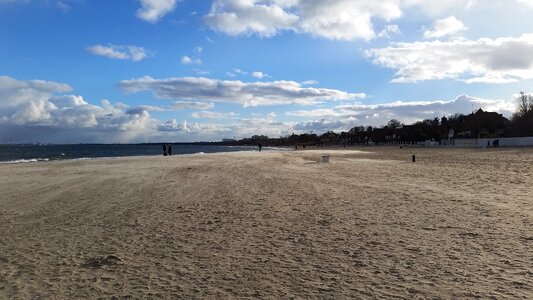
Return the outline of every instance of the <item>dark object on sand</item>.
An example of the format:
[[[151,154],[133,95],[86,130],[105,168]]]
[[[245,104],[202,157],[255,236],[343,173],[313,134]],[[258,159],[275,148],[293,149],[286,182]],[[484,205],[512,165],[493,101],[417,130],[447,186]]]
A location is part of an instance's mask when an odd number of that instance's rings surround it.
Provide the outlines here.
[[[96,257],[90,258],[88,259],[85,264],[81,265],[84,267],[89,268],[97,268],[105,266],[113,266],[117,265],[123,260],[118,257],[113,255],[109,255],[107,256]]]
[[[260,143],[258,144],[259,152],[263,151],[262,150],[262,144]]]
[[[413,163],[416,162],[416,158],[415,155],[412,155],[412,161]]]
[[[167,144],[163,144],[163,156],[167,156]]]
[[[493,147],[499,147],[499,139],[497,139],[493,141]]]
[[[170,157],[172,154],[172,144],[168,144],[167,148],[167,152]]]

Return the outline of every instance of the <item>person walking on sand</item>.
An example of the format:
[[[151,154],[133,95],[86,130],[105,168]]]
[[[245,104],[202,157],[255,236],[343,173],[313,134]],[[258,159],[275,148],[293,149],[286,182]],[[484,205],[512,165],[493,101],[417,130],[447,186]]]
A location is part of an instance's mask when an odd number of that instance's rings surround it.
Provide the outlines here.
[[[163,156],[167,156],[167,144],[163,144]]]
[[[262,145],[260,142],[258,145],[259,152],[263,151],[262,150]]]
[[[171,156],[172,154],[172,144],[168,144],[167,148],[168,156]]]

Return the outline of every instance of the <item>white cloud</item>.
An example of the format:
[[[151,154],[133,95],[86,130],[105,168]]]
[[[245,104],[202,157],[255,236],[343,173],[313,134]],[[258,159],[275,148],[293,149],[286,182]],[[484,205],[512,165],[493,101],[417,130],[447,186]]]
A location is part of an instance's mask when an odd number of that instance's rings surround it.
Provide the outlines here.
[[[381,38],[385,38],[390,39],[391,37],[391,35],[400,34],[401,32],[400,27],[399,29],[398,25],[393,24],[391,25],[387,25],[377,36]]]
[[[307,80],[300,83],[303,85],[314,85],[319,83],[318,81],[314,80]]]
[[[206,102],[189,102],[177,101],[172,104],[171,108],[172,108],[176,110],[189,109],[197,109],[206,110],[211,109],[215,107],[214,103]]]
[[[285,31],[309,34],[319,37],[336,40],[354,40],[359,39],[368,40],[378,37],[389,37],[397,32],[390,22],[414,15],[417,20],[421,18],[434,20],[452,15],[460,16],[473,13],[477,9],[485,9],[493,5],[497,2],[509,10],[517,10],[516,3],[521,3],[533,8],[532,0],[493,0],[489,1],[471,0],[443,0],[439,1],[421,0],[382,0],[378,1],[360,0],[214,0],[209,13],[204,16],[205,23],[213,29],[233,36],[254,34],[261,37],[271,37]],[[376,32],[375,25],[385,23],[384,29]]]
[[[191,77],[156,79],[147,76],[140,78],[121,81],[119,85],[125,91],[129,93],[135,93],[143,91],[151,91],[159,98],[183,101],[213,102],[222,102],[237,103],[244,106],[279,105],[291,104],[308,105],[330,100],[351,100],[364,98],[366,95],[362,93],[356,94],[333,89],[315,88],[304,88],[299,83],[292,81],[281,81],[246,83],[241,81],[233,81],[217,80],[199,77]]]
[[[0,102],[0,113],[4,110],[11,110],[16,107],[24,103],[34,100],[45,100],[49,98],[54,94],[68,92],[72,91],[72,87],[66,84],[40,80],[33,80],[23,81],[7,76],[0,76],[0,89],[1,93]]]
[[[215,106],[206,100],[242,103],[255,97],[267,101],[283,101],[293,102],[297,99],[311,100],[336,98],[340,95],[352,99],[355,95],[340,91],[321,89],[306,89],[293,82],[243,83],[239,81],[224,82],[202,78],[180,78],[161,80],[142,78],[140,83],[136,80],[120,84],[125,90],[133,92],[147,89],[177,98],[194,98],[190,101],[179,101],[167,106],[138,105],[133,107],[119,103],[112,104],[109,100],[102,100],[100,105],[95,105],[77,95],[62,95],[66,92],[71,92],[71,87],[65,84],[38,80],[25,81],[3,76],[0,81],[0,142],[52,142],[56,143],[95,142],[142,142],[168,140],[184,141],[217,140],[225,136],[240,137],[263,134],[275,137],[295,133],[314,131],[318,133],[329,130],[347,130],[356,125],[384,125],[393,117],[405,123],[457,113],[467,113],[479,108],[490,111],[496,111],[508,116],[513,113],[515,100],[486,100],[463,95],[452,101],[434,101],[396,102],[381,104],[344,104],[331,108],[322,108],[289,112],[288,115],[305,119],[299,122],[280,122],[275,113],[261,114],[252,114],[248,117],[239,117],[235,112],[221,111],[208,111]],[[190,117],[216,121],[231,118],[232,122],[210,123],[200,123],[172,120],[162,123],[152,118],[150,112],[177,109],[200,109]],[[181,83],[199,93],[191,96]],[[194,84],[188,85],[190,79]]]
[[[146,21],[151,23],[155,23],[161,19],[165,15],[173,11],[176,6],[177,0],[140,0],[142,6],[137,12],[137,17],[138,17]]]
[[[527,5],[533,7],[533,0],[518,0],[518,1]]]
[[[193,71],[197,74],[201,76],[205,76],[210,74],[210,71],[202,69],[193,69]]]
[[[285,6],[280,3],[289,1],[269,1],[247,0],[215,0],[212,4],[210,13],[203,18],[212,28],[231,35],[248,34],[254,33],[264,37],[270,37],[276,35],[278,31],[291,29],[298,20],[298,16],[284,10]]]
[[[362,0],[340,0],[326,1],[314,0],[312,1],[299,1],[296,9],[299,13],[300,21],[296,30],[302,32],[329,39],[344,40],[352,40],[357,39],[370,40],[376,36],[373,26],[372,19],[380,19],[386,21],[390,21],[398,18],[403,15],[397,0],[370,1]]]
[[[179,122],[175,119],[172,119],[158,126],[158,130],[162,132],[177,132],[181,133],[188,134],[207,136],[211,135],[213,137],[207,140],[220,140],[219,136],[225,132],[230,131],[223,126],[211,124],[194,123],[190,123],[186,120]]]
[[[452,36],[457,34],[463,31],[467,30],[462,21],[458,20],[455,16],[451,16],[444,19],[436,20],[433,24],[432,29],[424,31],[424,37],[430,39],[435,38],[439,38],[450,35]]]
[[[102,100],[102,106],[90,104],[80,96],[74,95],[57,95],[62,93],[71,91],[71,87],[65,84],[37,80],[25,81],[3,76],[0,80],[0,94],[4,95],[0,99],[0,142],[16,142],[43,141],[64,143],[65,142],[108,142],[115,141],[120,142],[134,140],[140,137],[146,132],[155,129],[156,124],[147,111],[150,108],[126,108],[118,106],[112,106],[108,100]]]
[[[251,73],[252,76],[256,78],[261,79],[266,77],[270,77],[268,75],[262,72],[258,71],[255,71]]]
[[[464,40],[419,42],[409,43],[393,43],[391,47],[367,50],[365,55],[371,59],[374,64],[398,70],[392,82],[414,82],[439,79],[455,79],[470,83],[480,82],[487,83],[505,83],[523,79],[533,79],[533,34],[525,34],[518,38],[506,37],[495,39],[484,38],[477,40]]]
[[[323,1],[319,0],[299,1],[292,1],[274,0],[270,1],[252,0],[215,0],[212,5],[210,13],[203,18],[214,29],[232,35],[249,34],[253,33],[263,37],[271,37],[284,30],[309,33],[313,35],[330,39],[351,40],[359,38],[367,40],[375,36],[372,23],[372,18],[378,18],[387,21],[400,17],[402,13],[396,0],[373,1],[353,0],[335,0]]]
[[[458,113],[468,114],[475,110],[481,108],[487,111],[492,111],[501,113],[508,117],[514,112],[514,100],[492,100],[473,97],[466,95],[460,95],[456,99],[449,101],[397,101],[389,103],[377,104],[367,104],[341,105],[333,108],[323,109],[303,110],[288,112],[287,115],[305,118],[309,118],[332,121],[342,121],[351,126],[368,125],[376,126],[385,125],[390,119],[397,119],[404,123],[409,124],[425,119],[430,119]]]
[[[192,58],[188,56],[183,56],[181,59],[181,63],[185,65],[196,64],[198,65],[203,63],[202,62],[201,59],[196,58]]]
[[[93,45],[95,46],[88,47],[87,50],[89,53],[100,56],[108,57],[108,58],[125,60],[140,61],[148,56],[148,52],[144,48],[135,46],[124,46],[110,45],[106,46],[100,45]]]
[[[191,114],[191,117],[195,118],[212,119],[224,119],[233,118],[237,116],[237,114],[233,112],[225,112],[205,111],[201,111],[199,112],[195,112]]]
[[[249,73],[242,70],[243,69],[236,68],[232,70],[234,71],[233,72],[237,74],[243,75],[247,75]]]
[[[430,0],[401,0],[401,3],[404,8],[416,8],[420,10],[426,14],[432,17],[439,17],[452,11],[461,11],[468,10],[478,4],[487,4],[482,1],[476,0],[442,0],[438,1]]]

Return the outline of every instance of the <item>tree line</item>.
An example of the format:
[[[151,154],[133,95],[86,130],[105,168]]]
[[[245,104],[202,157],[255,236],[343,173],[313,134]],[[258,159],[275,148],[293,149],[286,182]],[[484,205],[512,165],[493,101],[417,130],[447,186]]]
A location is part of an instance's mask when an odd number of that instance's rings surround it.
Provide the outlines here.
[[[265,146],[319,146],[342,145],[372,145],[395,144],[415,144],[428,141],[439,143],[445,143],[458,138],[489,138],[533,136],[533,96],[522,91],[518,98],[516,112],[510,120],[495,112],[487,112],[480,109],[468,115],[456,114],[446,117],[422,120],[408,126],[395,119],[390,120],[387,124],[379,127],[367,126],[356,126],[347,131],[338,133],[331,131],[320,134],[312,133],[293,134],[273,139],[263,135],[257,135],[239,140],[225,140],[218,144],[229,145],[254,145],[261,144]]]

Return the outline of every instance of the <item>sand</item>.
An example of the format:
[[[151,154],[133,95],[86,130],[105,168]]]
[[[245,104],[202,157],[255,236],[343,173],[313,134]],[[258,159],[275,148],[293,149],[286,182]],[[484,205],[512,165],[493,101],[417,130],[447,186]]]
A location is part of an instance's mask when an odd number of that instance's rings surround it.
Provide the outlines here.
[[[147,157],[0,165],[0,298],[18,299],[41,298],[71,299],[78,298],[258,298],[456,299],[461,298],[506,299],[533,299],[533,149],[485,149],[364,148],[343,150],[324,150]],[[319,163],[322,154],[331,154],[330,163]],[[417,154],[417,163],[411,163],[411,154]]]

